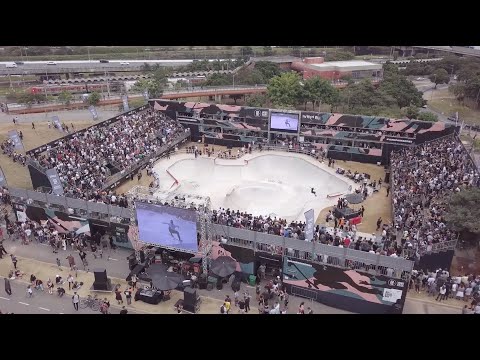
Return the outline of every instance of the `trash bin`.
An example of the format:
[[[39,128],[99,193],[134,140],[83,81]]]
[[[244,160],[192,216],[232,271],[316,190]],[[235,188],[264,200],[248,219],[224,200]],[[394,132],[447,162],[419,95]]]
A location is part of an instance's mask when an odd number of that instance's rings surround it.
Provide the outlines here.
[[[250,275],[249,278],[249,285],[251,286],[255,286],[256,284],[256,276],[254,275]]]

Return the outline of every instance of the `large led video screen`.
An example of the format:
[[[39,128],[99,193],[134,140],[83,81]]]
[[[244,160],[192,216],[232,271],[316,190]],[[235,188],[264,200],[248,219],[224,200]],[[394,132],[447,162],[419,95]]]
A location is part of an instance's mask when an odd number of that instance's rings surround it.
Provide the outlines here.
[[[139,237],[140,241],[161,246],[167,246],[190,251],[198,251],[196,214],[194,210],[190,210],[141,202],[136,202],[136,214],[138,223]]]
[[[270,123],[270,129],[273,131],[294,132],[298,132],[299,120],[299,114],[290,113],[271,112]]]

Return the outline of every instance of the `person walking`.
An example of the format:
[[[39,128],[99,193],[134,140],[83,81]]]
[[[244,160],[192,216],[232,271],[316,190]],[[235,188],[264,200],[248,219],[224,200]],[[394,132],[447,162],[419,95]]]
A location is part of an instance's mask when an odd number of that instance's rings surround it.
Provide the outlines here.
[[[245,311],[247,314],[250,309],[250,301],[251,297],[248,292],[245,292],[244,297]]]
[[[124,291],[124,295],[125,295],[127,301],[127,305],[131,305],[132,290],[133,289],[129,288],[128,289]]]
[[[446,290],[446,286],[444,285],[442,285],[440,289],[439,293],[436,299],[436,301],[440,301],[441,302],[443,300],[445,300]],[[440,297],[440,300],[439,299]]]
[[[74,292],[74,295],[72,297],[72,302],[74,307],[77,312],[79,308],[79,303],[80,299],[79,294],[78,296],[77,292]]]
[[[118,305],[123,304],[123,301],[120,289],[117,288],[115,291],[115,299],[117,300],[118,304]]]
[[[29,286],[28,284],[26,292],[28,297],[31,297],[29,298],[33,297],[33,291],[30,284]]]
[[[382,223],[382,218],[380,217],[377,221],[376,225],[377,225],[376,231],[377,229],[377,232],[380,228]]]
[[[6,278],[4,279],[5,283],[5,291],[8,295],[12,295],[11,287],[10,282],[8,278]]]
[[[70,255],[65,258],[68,260],[71,272],[73,270],[74,270],[75,263],[74,256],[73,258],[72,254],[68,254]]]
[[[74,279],[73,277],[70,273],[67,278],[68,283],[69,287],[69,290],[71,290],[72,285],[73,287]]]
[[[17,269],[17,261],[18,261],[15,255],[11,254],[10,257],[11,255],[11,259],[15,269]]]
[[[6,255],[8,254],[3,245],[3,243],[0,243],[0,259],[4,253]]]
[[[133,275],[132,275],[131,279],[132,285],[132,287],[135,291],[136,287],[137,281],[138,280],[135,274]]]
[[[35,125],[33,121],[32,124],[32,129],[35,129]]]
[[[128,314],[128,310],[124,307],[126,306],[123,306],[121,312],[120,310],[120,314]]]

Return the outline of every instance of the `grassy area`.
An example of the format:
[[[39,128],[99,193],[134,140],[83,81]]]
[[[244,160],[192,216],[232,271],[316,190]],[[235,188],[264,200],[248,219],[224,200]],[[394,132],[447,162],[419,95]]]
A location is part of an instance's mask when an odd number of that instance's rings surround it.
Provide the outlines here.
[[[458,110],[459,118],[463,121],[464,119],[466,124],[480,124],[480,111],[473,109],[463,105],[459,104],[457,100],[453,98],[435,98],[428,101],[428,105],[431,109],[444,114],[444,115],[449,116],[455,114]]]

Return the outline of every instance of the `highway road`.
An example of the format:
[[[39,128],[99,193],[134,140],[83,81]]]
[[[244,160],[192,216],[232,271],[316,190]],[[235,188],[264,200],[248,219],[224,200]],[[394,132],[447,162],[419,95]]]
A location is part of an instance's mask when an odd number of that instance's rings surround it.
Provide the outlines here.
[[[116,72],[139,71],[144,64],[166,66],[172,67],[186,65],[194,61],[193,59],[177,60],[111,60],[107,63],[101,63],[97,60],[87,61],[89,60],[65,61],[55,61],[56,65],[47,65],[48,61],[25,61],[23,65],[19,65],[15,68],[7,68],[6,64],[12,62],[0,62],[0,75],[16,75],[51,74],[89,72]],[[121,65],[122,61],[130,65]],[[212,62],[217,60],[208,60]]]

